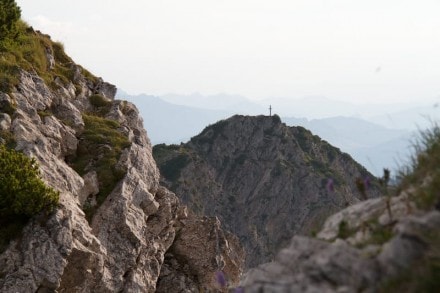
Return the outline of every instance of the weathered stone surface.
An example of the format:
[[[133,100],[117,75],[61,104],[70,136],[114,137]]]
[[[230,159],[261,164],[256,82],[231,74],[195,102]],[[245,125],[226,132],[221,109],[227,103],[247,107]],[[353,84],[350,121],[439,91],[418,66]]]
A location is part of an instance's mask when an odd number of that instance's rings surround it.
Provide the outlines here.
[[[229,286],[237,286],[241,274],[244,261],[244,251],[240,246],[237,238],[231,234],[223,231],[220,226],[219,220],[215,218],[197,218],[190,214],[189,218],[181,221],[178,229],[178,233],[173,244],[165,256],[165,261],[158,284],[157,292],[184,292],[189,288],[193,292],[206,292],[221,291],[222,288],[216,279],[216,273],[221,272],[224,274]]]
[[[282,250],[278,255],[275,262],[253,269],[248,273],[243,285],[246,285],[246,292],[261,292],[258,290],[263,290],[263,292],[345,292],[357,292],[376,281],[378,277],[378,273],[376,265],[373,261],[362,255],[360,251],[351,247],[345,241],[338,241],[332,244],[322,241],[299,236],[295,236],[292,240],[290,246]]]
[[[396,276],[425,256],[430,254],[432,250],[437,251],[438,258],[438,248],[440,244],[440,211],[433,211],[426,214],[420,215],[411,215],[403,219],[395,227],[396,236],[390,241],[384,245],[378,259],[385,273],[390,276]]]
[[[346,240],[354,245],[364,242],[369,238],[370,230],[367,224],[373,221],[375,225],[385,227],[405,217],[409,214],[416,210],[414,202],[410,201],[408,197],[408,192],[403,192],[400,196],[394,197],[384,197],[373,199],[356,204],[345,209],[329,217],[326,221],[322,229],[317,235],[318,238],[326,240],[335,240],[340,232],[341,222],[345,225],[345,229],[353,232]]]
[[[84,205],[85,201],[91,196],[96,196],[99,192],[99,185],[97,173],[96,171],[90,171],[83,176],[84,184],[82,189],[78,196],[78,199],[81,205]]]
[[[51,109],[56,117],[75,130],[76,134],[79,135],[81,134],[84,128],[84,122],[82,118],[81,109],[76,107],[68,98],[59,95],[54,98],[52,102]]]
[[[335,239],[334,242],[297,236],[292,239],[291,244],[280,252],[274,262],[262,265],[248,272],[242,284],[245,288],[245,292],[380,292],[386,288],[385,292],[399,292],[402,288],[406,292],[420,292],[420,288],[425,288],[418,282],[423,282],[423,278],[436,278],[436,275],[421,276],[409,282],[412,287],[389,287],[408,278],[415,272],[429,275],[430,261],[437,261],[440,254],[438,250],[440,243],[440,212],[435,210],[427,212],[418,211],[413,207],[403,211],[400,203],[408,201],[408,195],[404,192],[401,196],[391,199],[390,210],[397,212],[393,216],[393,222],[386,225],[392,225],[393,234],[383,242],[375,243],[373,233],[364,237],[362,241],[373,244],[362,246],[360,242],[348,242],[337,237],[336,229],[337,221],[346,221],[355,232],[362,229],[360,222],[377,222],[387,209],[380,199],[372,199],[348,208],[329,218],[324,228],[318,235],[330,239]],[[388,226],[382,226],[377,226],[381,229]]]
[[[113,100],[116,94],[117,89],[116,86],[102,80],[102,78],[99,78],[97,83],[93,89],[95,94],[99,94],[111,100]]]
[[[35,292],[40,288],[55,289],[59,287],[61,278],[64,270],[68,262],[68,256],[76,249],[82,250],[86,254],[103,253],[100,250],[99,241],[92,234],[82,212],[76,204],[68,199],[69,194],[61,193],[61,207],[48,220],[35,218],[27,225],[22,234],[22,238],[12,242],[9,247],[0,257],[1,269],[0,287],[2,292]],[[90,266],[90,269],[99,270],[99,266]]]

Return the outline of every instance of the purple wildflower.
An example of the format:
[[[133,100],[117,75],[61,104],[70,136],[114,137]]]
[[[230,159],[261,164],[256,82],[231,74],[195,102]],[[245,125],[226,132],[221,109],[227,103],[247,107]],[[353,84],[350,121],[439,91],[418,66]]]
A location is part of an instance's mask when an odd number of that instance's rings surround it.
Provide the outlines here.
[[[334,183],[333,179],[329,178],[327,181],[326,187],[327,191],[331,193],[334,192]]]
[[[233,293],[244,293],[244,288],[242,287],[238,287],[234,289]]]
[[[227,284],[225,276],[223,272],[221,271],[216,271],[216,274],[215,272],[216,279],[218,283],[222,288],[227,286]]]

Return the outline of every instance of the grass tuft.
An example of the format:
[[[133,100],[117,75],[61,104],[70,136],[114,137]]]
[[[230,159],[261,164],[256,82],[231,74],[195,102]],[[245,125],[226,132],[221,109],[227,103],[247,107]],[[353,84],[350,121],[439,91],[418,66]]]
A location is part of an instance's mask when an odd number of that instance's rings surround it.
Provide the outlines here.
[[[49,36],[36,32],[23,21],[19,21],[17,24],[18,35],[13,39],[7,38],[0,41],[0,90],[7,93],[11,92],[19,83],[20,73],[20,69],[30,72],[34,72],[44,79],[45,83],[53,89],[57,89],[59,86],[57,80],[66,85],[73,81],[75,68],[72,59],[64,52],[64,46],[60,43],[52,41]],[[83,68],[82,73],[93,82],[98,79]],[[48,56],[53,54],[55,64],[50,64]]]
[[[400,172],[399,177],[401,181],[397,191],[405,190],[412,186],[418,186],[414,194],[412,194],[412,198],[415,202],[418,208],[426,210],[433,209],[440,201],[440,127],[438,124],[434,124],[429,130],[423,131],[414,146],[414,154],[412,158],[410,166]]]
[[[92,170],[96,170],[98,177],[100,191],[96,198],[97,202],[97,206],[89,206],[85,205],[84,209],[90,221],[96,209],[103,203],[106,198],[125,174],[125,170],[119,170],[116,166],[122,152],[122,150],[130,146],[130,140],[118,130],[120,126],[118,122],[93,115],[83,115],[83,119],[85,123],[85,127],[84,131],[81,135],[76,157],[70,160],[71,165],[81,176]]]
[[[95,108],[94,113],[99,116],[105,116],[109,112],[111,108],[112,102],[107,99],[101,95],[96,94],[89,97],[89,100],[92,105]]]

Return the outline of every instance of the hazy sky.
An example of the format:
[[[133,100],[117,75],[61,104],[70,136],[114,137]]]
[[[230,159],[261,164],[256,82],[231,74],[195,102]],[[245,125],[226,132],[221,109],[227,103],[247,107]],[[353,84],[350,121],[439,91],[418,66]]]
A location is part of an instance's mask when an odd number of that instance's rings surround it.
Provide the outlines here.
[[[438,98],[440,94],[440,0],[264,0],[106,0],[16,0],[22,9],[22,16],[27,22],[65,44],[67,52],[79,63],[106,80],[131,93],[163,94],[200,92],[204,94],[224,93],[239,94],[252,98],[281,97],[298,98],[309,95],[320,95],[353,102],[374,101],[413,101]]]

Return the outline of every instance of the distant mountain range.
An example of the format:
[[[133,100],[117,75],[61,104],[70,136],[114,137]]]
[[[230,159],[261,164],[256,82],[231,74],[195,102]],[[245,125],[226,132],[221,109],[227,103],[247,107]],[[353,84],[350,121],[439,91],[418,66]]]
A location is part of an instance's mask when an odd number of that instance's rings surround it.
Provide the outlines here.
[[[165,143],[170,144],[177,144],[188,141],[191,137],[201,132],[206,126],[236,114],[254,115],[269,114],[268,106],[272,105],[274,113],[278,114],[285,123],[290,126],[303,126],[333,145],[348,153],[371,172],[379,177],[384,167],[396,170],[407,162],[416,131],[430,126],[432,122],[440,119],[440,110],[433,103],[422,105],[400,103],[392,104],[372,104],[358,105],[345,102],[335,101],[322,97],[315,96],[297,100],[277,98],[260,101],[252,101],[242,96],[222,94],[206,96],[200,94],[184,95],[171,94],[158,97],[149,95],[132,96],[123,92],[118,92],[118,97],[135,103],[139,109],[144,120],[144,125],[153,144]]]
[[[249,115],[258,115],[266,112],[266,107],[253,102],[243,96],[237,95],[219,94],[206,96],[196,93],[194,94],[182,96],[182,95],[171,94],[160,96],[161,99],[172,104],[181,105],[197,108],[215,110],[223,110],[229,112],[240,112],[245,113]]]
[[[303,126],[330,143],[338,147],[343,151],[349,153],[357,161],[367,168],[369,171],[378,176],[382,175],[383,168],[388,168],[395,170],[404,165],[411,152],[411,138],[415,135],[413,131],[402,129],[392,129],[357,118],[349,117],[331,117],[333,118],[315,119],[311,120],[291,118],[282,118],[285,123],[292,126],[298,125]]]
[[[165,143],[178,143],[186,141],[192,136],[202,131],[204,127],[226,117],[230,116],[229,112],[222,110],[217,110],[205,109],[179,105],[170,103],[158,97],[146,95],[133,96],[123,95],[122,98],[134,103],[138,108],[144,121],[144,125],[147,131],[152,144]]]

